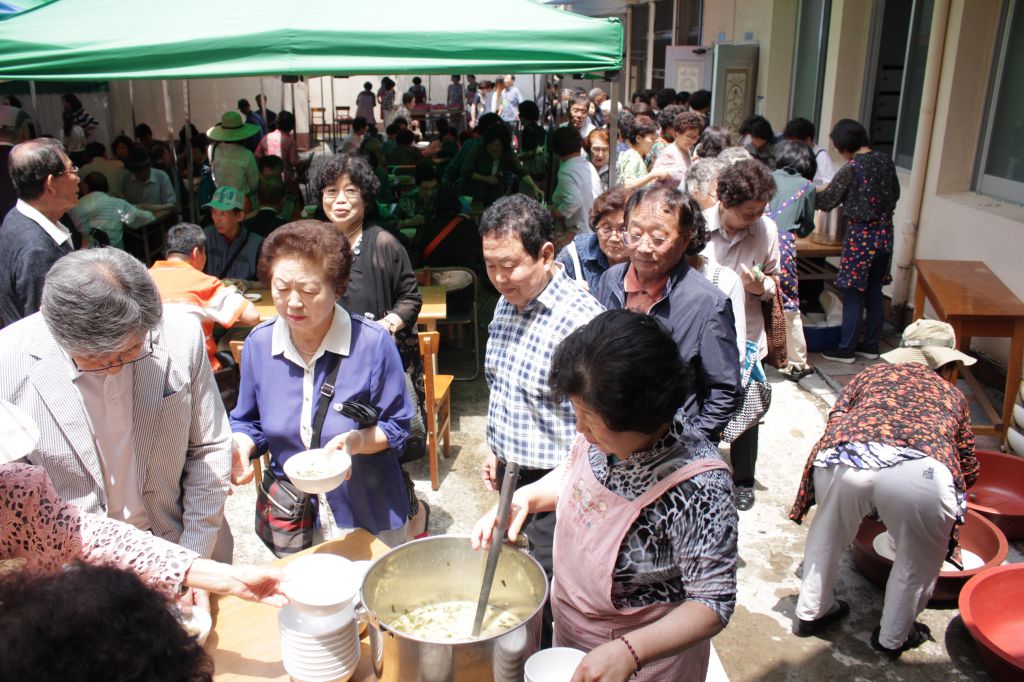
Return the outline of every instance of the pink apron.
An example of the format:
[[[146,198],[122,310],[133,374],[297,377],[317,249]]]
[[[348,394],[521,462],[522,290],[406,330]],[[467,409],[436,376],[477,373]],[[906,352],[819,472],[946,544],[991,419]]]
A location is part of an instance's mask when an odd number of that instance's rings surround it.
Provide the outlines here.
[[[611,602],[612,577],[621,544],[627,532],[644,509],[667,491],[699,473],[728,466],[721,460],[706,459],[695,461],[656,483],[637,499],[630,501],[610,491],[594,477],[589,460],[590,444],[580,435],[572,450],[557,507],[557,519],[554,536],[552,602],[554,625],[554,645],[572,647],[588,651],[608,641],[629,633],[661,618],[680,604],[672,603],[617,609]],[[710,651],[710,640],[705,640],[677,655],[644,664],[636,679],[656,682],[694,680],[701,682],[705,679]]]

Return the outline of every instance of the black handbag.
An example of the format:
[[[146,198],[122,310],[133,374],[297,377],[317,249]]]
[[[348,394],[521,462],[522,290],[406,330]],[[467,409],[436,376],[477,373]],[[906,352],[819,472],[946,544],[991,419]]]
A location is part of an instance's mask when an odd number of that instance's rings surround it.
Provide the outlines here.
[[[276,556],[281,557],[296,553],[313,545],[316,520],[316,507],[313,502],[313,496],[299,490],[285,478],[278,478],[268,465],[258,488],[255,515],[255,530],[257,535]],[[319,448],[323,424],[334,393],[334,387],[341,364],[341,356],[332,356],[338,358],[322,385],[312,426],[311,448]]]

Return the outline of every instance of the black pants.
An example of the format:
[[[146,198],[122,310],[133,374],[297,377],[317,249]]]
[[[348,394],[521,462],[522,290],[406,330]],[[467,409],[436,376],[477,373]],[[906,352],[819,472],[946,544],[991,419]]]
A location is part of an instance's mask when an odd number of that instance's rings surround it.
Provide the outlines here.
[[[730,456],[733,469],[733,479],[735,485],[753,487],[755,479],[755,472],[758,449],[758,441],[759,423],[755,425],[735,439],[731,445]]]
[[[528,516],[522,530],[529,540],[529,548],[532,555],[539,562],[546,572],[550,588],[552,574],[552,554],[556,515],[554,511],[532,514]],[[541,648],[549,648],[552,644],[552,625],[553,619],[550,599],[545,604],[542,625]],[[535,482],[549,473],[548,469],[531,469],[521,468],[516,489]],[[498,460],[497,479],[500,485],[504,478],[505,464]]]

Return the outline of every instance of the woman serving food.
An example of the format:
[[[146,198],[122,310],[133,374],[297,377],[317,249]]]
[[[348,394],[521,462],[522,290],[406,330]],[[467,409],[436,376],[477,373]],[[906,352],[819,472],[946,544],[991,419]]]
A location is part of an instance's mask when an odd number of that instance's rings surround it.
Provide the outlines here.
[[[573,675],[572,682],[603,680],[663,680],[704,679],[708,665],[711,638],[727,624],[736,603],[737,515],[733,505],[731,475],[714,446],[699,433],[680,408],[690,388],[693,373],[683,364],[673,340],[653,317],[627,310],[613,310],[602,314],[566,338],[554,354],[550,383],[554,390],[569,397],[576,413],[579,436],[567,461],[539,481],[515,491],[508,534],[514,542],[528,513],[557,510],[554,544],[552,602],[555,644],[589,651]],[[478,520],[471,535],[474,548],[489,546],[496,521],[495,508]]]

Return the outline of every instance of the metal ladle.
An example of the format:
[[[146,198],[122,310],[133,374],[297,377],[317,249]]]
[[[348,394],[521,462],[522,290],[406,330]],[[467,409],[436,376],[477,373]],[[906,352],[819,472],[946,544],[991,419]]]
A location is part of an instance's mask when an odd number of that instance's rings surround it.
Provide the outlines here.
[[[508,519],[512,498],[520,468],[517,463],[509,462],[506,466],[505,472],[501,486],[497,514],[497,527],[492,535],[492,540],[488,555],[479,599],[471,635],[474,639],[479,636],[488,602],[499,557],[505,538],[508,526]]]

